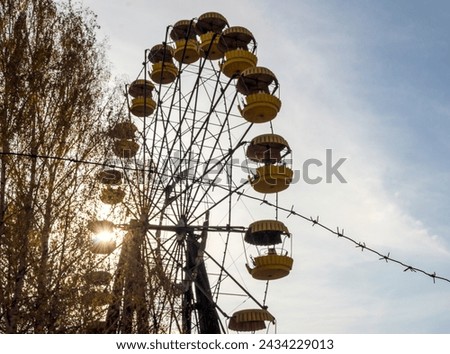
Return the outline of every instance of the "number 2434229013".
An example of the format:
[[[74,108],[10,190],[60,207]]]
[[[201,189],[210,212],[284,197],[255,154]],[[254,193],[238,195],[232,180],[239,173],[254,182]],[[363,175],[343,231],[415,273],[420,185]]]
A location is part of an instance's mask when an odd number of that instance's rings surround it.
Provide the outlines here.
[[[316,349],[320,350],[333,349],[334,347],[334,343],[332,339],[324,339],[320,340],[314,339],[284,339],[286,340],[279,339],[271,340],[260,339],[259,342],[259,349],[274,349],[307,350]]]

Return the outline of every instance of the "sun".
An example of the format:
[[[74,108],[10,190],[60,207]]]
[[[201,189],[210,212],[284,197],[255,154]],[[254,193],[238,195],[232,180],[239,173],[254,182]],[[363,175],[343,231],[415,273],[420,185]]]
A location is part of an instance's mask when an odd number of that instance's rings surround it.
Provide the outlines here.
[[[105,230],[107,229],[99,231],[97,234],[96,233],[93,237],[94,242],[104,243],[105,242],[109,242],[115,239],[115,237],[114,233],[109,230]]]

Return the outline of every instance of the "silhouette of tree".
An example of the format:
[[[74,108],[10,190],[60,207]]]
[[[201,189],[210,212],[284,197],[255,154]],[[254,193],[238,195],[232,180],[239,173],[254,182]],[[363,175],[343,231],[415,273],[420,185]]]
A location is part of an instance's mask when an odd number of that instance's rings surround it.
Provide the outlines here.
[[[93,210],[87,202],[98,192],[95,180],[95,166],[71,162],[66,159],[102,160],[102,127],[115,109],[110,99],[109,76],[104,57],[104,49],[96,37],[97,26],[94,15],[81,7],[50,0],[0,0],[0,153],[0,268],[0,333],[81,333],[87,325],[95,320],[95,314],[85,301],[90,289],[83,278],[95,260],[88,251],[89,244],[85,226]],[[13,153],[27,154],[29,156],[18,156]],[[40,158],[48,155],[55,158]]]

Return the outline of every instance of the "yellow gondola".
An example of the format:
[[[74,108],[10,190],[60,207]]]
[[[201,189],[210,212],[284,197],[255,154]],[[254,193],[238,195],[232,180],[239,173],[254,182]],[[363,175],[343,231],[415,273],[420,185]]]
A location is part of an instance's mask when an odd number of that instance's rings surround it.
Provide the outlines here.
[[[218,47],[220,36],[221,35],[213,32],[208,32],[200,35],[200,42],[199,46],[201,55],[206,58],[210,60],[216,60],[224,58],[224,54]]]
[[[150,75],[152,80],[153,81],[159,84],[167,84],[171,83],[175,80],[178,75],[178,68],[174,65],[172,60],[174,55],[174,49],[168,45],[159,44],[155,46],[151,49],[149,53],[148,58],[152,64],[152,70]]]
[[[139,96],[137,97],[132,99],[131,102],[130,110],[132,114],[138,117],[146,117],[152,115],[156,107],[156,102],[150,97]]]
[[[275,253],[269,254],[256,257],[255,256],[252,267],[246,264],[247,269],[254,279],[265,280],[265,281],[278,279],[287,276],[290,272],[292,268],[293,262],[293,258],[286,255],[280,255]]]
[[[172,62],[173,56],[173,51],[174,51],[172,47],[166,44],[157,44],[150,49],[148,56],[149,61],[154,64],[157,63],[164,61],[165,62]]]
[[[131,105],[130,109],[131,113],[137,117],[146,117],[154,113],[156,107],[156,103],[152,97],[152,93],[156,86],[151,82],[152,81],[139,79],[132,82],[128,88],[128,92],[133,99],[131,101]]]
[[[231,330],[242,332],[253,332],[267,328],[265,322],[268,321],[274,323],[275,319],[267,310],[261,309],[246,309],[235,312],[230,319],[228,327]]]
[[[120,188],[112,188],[108,186],[108,187],[104,188],[101,193],[100,198],[101,201],[106,204],[113,205],[120,203],[124,200],[125,194],[125,192]]]
[[[219,42],[220,49],[225,52],[232,50],[239,49],[249,50],[249,46],[251,43],[255,44],[255,39],[253,35],[247,28],[239,26],[235,26],[225,29],[222,33],[221,38]]]
[[[283,235],[289,235],[289,231],[287,227],[280,221],[276,220],[259,220],[251,224],[250,224],[243,241],[253,245],[263,246],[264,245],[274,245],[282,242],[281,237]]]
[[[116,170],[112,169],[105,169],[97,173],[97,179],[100,183],[108,185],[117,185],[121,184],[123,175],[121,171]]]
[[[134,98],[142,96],[143,97],[151,97],[154,89],[155,88],[153,83],[149,80],[137,79],[130,84],[128,89],[128,93]]]
[[[234,49],[236,50],[227,51],[225,54],[225,60],[221,66],[221,70],[227,77],[231,78],[234,76],[236,76],[246,69],[255,66],[257,63],[257,59],[256,55],[246,50],[240,49]]]
[[[139,144],[132,140],[123,139],[119,139],[114,141],[113,151],[116,156],[120,158],[130,158],[135,157],[139,149]]]
[[[220,38],[218,48],[225,53],[225,59],[221,66],[222,73],[230,78],[235,77],[247,69],[256,66],[257,62],[257,57],[253,52],[249,51],[248,47],[251,42],[256,43],[252,33],[247,28],[236,26],[224,30]]]
[[[221,33],[224,28],[228,26],[228,21],[224,16],[219,13],[215,12],[208,12],[199,16],[196,25],[196,29],[198,34],[204,34],[210,32],[217,33]]]
[[[253,138],[247,148],[246,153],[246,157],[254,162],[275,164],[281,162],[284,156],[291,152],[288,142],[281,136],[274,134],[264,134]]]
[[[176,47],[174,53],[174,58],[179,62],[186,64],[191,64],[199,60],[200,54],[199,43],[194,39],[181,39],[174,42]]]
[[[267,68],[258,66],[249,68],[243,71],[237,81],[236,86],[237,91],[242,94],[247,96],[254,93],[263,92],[270,93],[270,87],[274,85],[274,88],[278,87],[278,81],[275,75],[272,71]]]
[[[251,184],[255,190],[255,191],[266,194],[280,192],[288,188],[293,178],[293,171],[289,168],[283,165],[264,165],[256,169],[256,176],[250,180]]]
[[[281,108],[281,100],[277,97],[265,92],[259,92],[246,96],[246,103],[243,108],[239,107],[240,112],[243,118],[252,123],[265,123],[270,121],[274,119],[277,115]]]
[[[220,14],[215,12],[209,12],[199,16],[196,24],[196,28],[198,33],[200,37],[200,45],[201,55],[206,58],[210,60],[215,60],[220,59],[224,57],[224,52],[219,49],[219,42],[220,36],[223,30],[228,24],[226,18]]]
[[[175,80],[178,74],[178,70],[174,64],[169,62],[162,62],[162,61],[152,65],[151,79],[155,82],[159,84],[163,84],[163,85],[171,83]]]
[[[110,137],[116,139],[134,139],[137,131],[137,129],[136,125],[130,122],[120,122],[116,124],[115,124],[113,128],[109,130],[108,135]]]
[[[284,248],[286,241],[290,236],[289,230],[280,220],[259,220],[250,224],[244,238],[245,242],[256,246],[259,256],[251,259],[251,265],[246,264],[247,269],[253,278],[260,280],[272,280],[284,277],[289,274],[290,270],[292,269],[293,259],[287,255],[288,253]],[[277,251],[276,247],[279,243],[283,245]],[[263,246],[268,246],[265,250],[266,253],[262,255],[263,251]]]
[[[199,44],[196,38],[195,22],[188,20],[181,20],[174,24],[170,36],[175,42],[174,58],[179,62],[189,64],[196,62],[200,57],[200,53]]]

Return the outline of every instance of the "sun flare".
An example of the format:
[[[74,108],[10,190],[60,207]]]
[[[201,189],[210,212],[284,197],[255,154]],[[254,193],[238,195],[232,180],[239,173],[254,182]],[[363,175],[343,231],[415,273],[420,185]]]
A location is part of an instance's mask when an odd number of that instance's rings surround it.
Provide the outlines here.
[[[113,240],[114,238],[114,233],[108,230],[102,230],[95,235],[94,235],[93,239],[97,242],[108,242]]]

